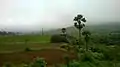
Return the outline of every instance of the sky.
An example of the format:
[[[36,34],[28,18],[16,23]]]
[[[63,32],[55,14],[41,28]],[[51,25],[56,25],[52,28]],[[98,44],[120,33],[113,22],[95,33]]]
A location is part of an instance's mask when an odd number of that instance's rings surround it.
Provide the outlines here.
[[[23,32],[32,31],[40,31],[42,27],[44,30],[48,30],[50,29],[66,27],[70,26],[74,24],[73,19],[77,14],[81,14],[85,16],[83,17],[86,17],[88,25],[89,24],[96,24],[108,22],[120,22],[120,0],[0,0],[0,30],[13,31],[25,31]]]

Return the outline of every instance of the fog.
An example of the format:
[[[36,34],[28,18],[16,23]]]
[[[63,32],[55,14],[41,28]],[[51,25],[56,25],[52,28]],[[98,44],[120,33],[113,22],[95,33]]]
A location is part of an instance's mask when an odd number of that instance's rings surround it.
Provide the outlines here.
[[[73,19],[77,14],[81,14],[85,16],[88,24],[97,24],[111,22],[120,22],[120,0],[0,0],[0,28],[1,30],[12,31],[25,31],[23,32],[32,31],[40,31],[42,27],[45,31],[46,30],[52,29],[65,27],[73,25]]]

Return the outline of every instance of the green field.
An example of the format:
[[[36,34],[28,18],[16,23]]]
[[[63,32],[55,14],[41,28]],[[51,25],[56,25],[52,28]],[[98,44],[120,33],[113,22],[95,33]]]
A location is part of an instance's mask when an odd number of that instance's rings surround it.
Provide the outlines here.
[[[27,40],[29,42],[49,42],[50,38],[50,36],[46,35],[43,36],[39,35],[16,35],[14,36],[0,36],[0,43],[11,42],[25,42]]]
[[[44,35],[46,36],[36,35],[21,35],[19,36],[0,36],[0,52],[4,52],[19,51],[24,50],[24,49],[29,47],[30,48],[39,48],[43,47],[48,46],[50,45],[49,40],[50,42],[50,36]]]

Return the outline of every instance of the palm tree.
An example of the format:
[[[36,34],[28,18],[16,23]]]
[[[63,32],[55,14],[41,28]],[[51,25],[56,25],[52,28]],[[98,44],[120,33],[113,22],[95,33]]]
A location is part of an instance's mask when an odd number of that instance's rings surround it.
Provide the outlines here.
[[[86,19],[82,16],[84,15],[79,15],[81,14],[77,15],[78,16],[74,18],[75,24],[74,22],[74,26],[79,30],[79,44],[81,40],[80,37],[81,39],[81,31],[84,26],[85,28],[85,24],[84,24],[86,21]],[[82,23],[83,21],[84,23]]]
[[[88,41],[89,43],[91,33],[88,31],[84,31],[85,32],[82,32],[83,37],[84,36],[85,43],[86,51],[88,51]]]

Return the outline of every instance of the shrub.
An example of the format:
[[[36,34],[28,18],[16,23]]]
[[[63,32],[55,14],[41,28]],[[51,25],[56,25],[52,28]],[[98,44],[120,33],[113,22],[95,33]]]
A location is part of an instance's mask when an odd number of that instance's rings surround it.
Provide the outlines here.
[[[45,60],[43,59],[45,58],[41,58],[37,57],[37,59],[36,57],[32,65],[30,66],[33,67],[46,67],[46,63],[47,64]]]
[[[85,49],[81,48],[79,49],[80,53],[84,53],[85,51]]]
[[[31,67],[28,65],[30,64],[22,63],[20,67]]]
[[[102,50],[96,47],[96,48],[91,47],[90,49],[92,52],[96,52],[101,53],[102,51]]]
[[[57,35],[52,35],[50,40],[52,44],[53,43],[62,43],[63,42],[68,43],[68,41],[65,36]]]
[[[100,62],[96,59],[94,57],[91,52],[86,52],[82,54],[81,57],[81,61],[84,62],[88,62],[92,63],[96,65],[98,65],[98,62]]]
[[[99,53],[95,52],[93,53],[92,54],[95,59],[101,60],[105,58],[104,57],[103,53]]]
[[[25,47],[25,51],[32,51],[32,48],[31,50],[28,46],[26,49]]]
[[[80,63],[76,61],[72,61],[74,62],[70,63],[70,67],[80,67]]]
[[[83,53],[83,56],[82,54],[81,59],[83,62],[88,61],[92,62],[93,60],[92,59],[92,55],[89,53]]]
[[[65,55],[64,58],[66,62],[67,67],[71,66],[70,65],[69,62],[70,64],[70,59],[68,55]]]
[[[109,48],[105,50],[105,48],[103,52],[104,56],[104,60],[111,60],[109,61],[114,60],[119,61],[120,59],[120,54],[119,49],[120,51],[119,45],[118,47],[112,48],[109,47]]]
[[[2,66],[3,67],[13,67],[13,64],[9,63],[7,63]]]
[[[66,44],[62,45],[61,44],[60,48],[65,48],[63,49],[67,48],[67,45]]]

